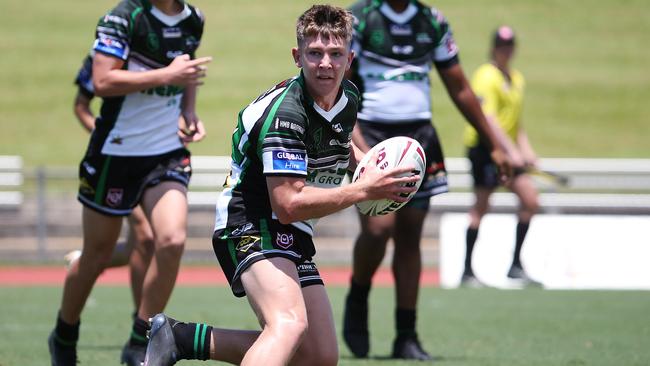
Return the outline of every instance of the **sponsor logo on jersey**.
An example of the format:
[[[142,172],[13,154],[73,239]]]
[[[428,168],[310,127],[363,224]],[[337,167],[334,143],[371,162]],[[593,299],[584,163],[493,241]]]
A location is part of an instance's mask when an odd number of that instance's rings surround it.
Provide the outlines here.
[[[93,195],[95,194],[95,190],[94,189],[88,182],[85,178],[81,178],[80,181],[79,186],[79,190],[81,194],[89,195]]]
[[[402,46],[398,45],[393,45],[392,48],[392,52],[395,54],[409,55],[413,53],[414,49],[415,48],[411,45],[406,45]]]
[[[170,27],[166,28],[163,28],[162,31],[163,38],[180,38],[182,35],[181,29],[178,27]]]
[[[429,44],[434,42],[433,41],[431,37],[426,33],[420,33],[416,34],[416,42],[419,43],[425,43]]]
[[[329,141],[329,145],[332,146],[340,146],[345,148],[349,148],[350,145],[349,142],[342,142],[336,139],[332,139]]]
[[[113,136],[112,136],[109,142],[112,144],[121,145],[123,142],[123,138],[121,136],[117,135]]]
[[[391,24],[390,29],[390,34],[400,36],[407,36],[412,35],[413,32],[411,27],[410,24]]]
[[[253,224],[251,223],[247,223],[238,227],[234,230],[231,233],[232,236],[239,236],[249,230],[253,228]]]
[[[109,188],[107,192],[105,201],[108,206],[111,207],[115,207],[119,206],[122,202],[123,196],[123,189],[119,188]]]
[[[306,171],[306,157],[304,153],[298,153],[282,151],[274,151],[272,154],[273,168],[276,170],[283,170]]]
[[[293,245],[294,239],[293,234],[289,233],[290,234],[282,233],[276,233],[276,245],[280,246],[281,248],[286,249],[292,245]]]
[[[332,128],[335,132],[340,133],[344,130],[343,129],[340,123],[339,123],[332,125]]]
[[[168,51],[167,50],[166,56],[167,58],[172,59],[176,58],[176,57],[181,55],[185,53],[181,50],[171,51],[172,50]]]
[[[275,128],[278,129],[282,128],[289,129],[299,132],[300,134],[304,134],[305,130],[302,126],[293,122],[280,120],[281,119],[277,118],[275,120]]]
[[[257,236],[244,236],[239,239],[235,248],[238,251],[243,252],[247,252],[252,246],[261,241],[261,237]]]
[[[108,37],[104,35],[100,35],[92,49],[123,59],[127,58],[125,56],[126,52],[125,47],[120,41],[113,38]]]

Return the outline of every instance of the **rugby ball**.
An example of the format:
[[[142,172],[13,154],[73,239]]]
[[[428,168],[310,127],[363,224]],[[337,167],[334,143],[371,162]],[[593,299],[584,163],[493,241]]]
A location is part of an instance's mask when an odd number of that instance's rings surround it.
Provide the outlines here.
[[[355,182],[362,176],[371,157],[377,152],[377,157],[376,164],[378,168],[383,170],[401,166],[413,166],[414,170],[404,175],[420,175],[419,181],[413,183],[418,189],[422,183],[426,167],[426,158],[422,146],[415,140],[411,138],[403,136],[399,136],[385,140],[378,144],[368,151],[364,157],[359,163],[353,175],[352,182]],[[364,201],[356,204],[356,206],[361,213],[370,216],[384,215],[397,210],[405,205],[409,201],[401,203],[388,199],[382,199],[378,200]],[[415,195],[415,191],[407,196],[409,200]]]

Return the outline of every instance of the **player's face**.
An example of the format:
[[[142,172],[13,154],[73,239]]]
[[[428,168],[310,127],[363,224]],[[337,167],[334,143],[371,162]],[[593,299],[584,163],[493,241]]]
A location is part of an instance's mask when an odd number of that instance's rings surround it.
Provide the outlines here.
[[[320,36],[315,36],[307,37],[298,48],[294,48],[292,52],[296,65],[302,69],[306,82],[308,90],[314,99],[336,97],[345,73],[350,67],[353,56],[348,44],[345,40],[332,37],[328,39]]]

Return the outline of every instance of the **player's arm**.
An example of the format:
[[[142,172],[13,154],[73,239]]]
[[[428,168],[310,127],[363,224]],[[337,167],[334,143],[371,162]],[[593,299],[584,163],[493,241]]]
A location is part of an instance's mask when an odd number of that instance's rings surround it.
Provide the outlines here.
[[[401,167],[385,170],[381,170],[369,162],[363,176],[355,182],[344,186],[329,189],[307,186],[303,177],[267,176],[267,184],[272,208],[281,223],[286,224],[313,218],[322,217],[336,212],[362,201],[380,199],[389,199],[399,202],[404,202],[408,199],[400,195],[411,193],[417,188],[403,186],[404,184],[418,181],[420,176],[396,177],[401,174],[411,172],[414,167]],[[377,159],[371,159],[372,163]]]
[[[167,67],[141,72],[136,72],[122,69],[125,61],[119,58],[97,52],[93,58],[93,84],[96,95],[103,97],[117,96],[124,95],[164,85],[174,85],[186,87],[200,85],[206,74],[206,68],[205,64],[211,61],[211,57],[204,57],[192,60],[189,55],[179,55]]]
[[[507,177],[512,176],[511,165],[493,130],[482,111],[480,105],[465,76],[460,64],[456,63],[448,67],[437,69],[451,99],[465,118],[477,131],[484,141],[492,151],[491,156],[501,173]]]
[[[181,104],[181,115],[182,117],[179,122],[179,135],[185,144],[202,140],[205,137],[206,133],[204,126],[202,122],[196,113],[196,97],[198,89],[196,84],[185,87]]]
[[[78,92],[75,97],[73,109],[75,115],[84,128],[89,132],[93,130],[95,126],[95,117],[90,108],[91,99],[92,99],[80,92]]]
[[[517,143],[518,147],[523,159],[526,166],[531,166],[533,167],[537,165],[537,156],[530,142],[527,134],[520,122],[519,129],[517,135]]]

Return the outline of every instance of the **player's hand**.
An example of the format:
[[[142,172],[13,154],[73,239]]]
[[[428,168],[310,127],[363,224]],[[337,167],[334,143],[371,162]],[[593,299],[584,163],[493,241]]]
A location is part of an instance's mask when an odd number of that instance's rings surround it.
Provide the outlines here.
[[[190,143],[199,141],[203,139],[206,135],[206,131],[204,126],[202,122],[196,114],[192,112],[184,112],[182,117],[179,121],[179,128],[178,135],[185,146]]]
[[[189,55],[185,54],[176,57],[165,69],[169,79],[168,84],[173,85],[182,86],[203,85],[202,79],[206,76],[207,68],[206,64],[212,61],[212,57],[203,57],[192,60]]]
[[[408,195],[416,191],[415,185],[420,179],[419,175],[411,175],[415,167],[398,167],[382,170],[376,164],[378,157],[377,152],[374,152],[364,170],[357,181],[358,183],[362,184],[362,189],[367,195],[365,200],[388,199],[393,200],[400,203],[408,201]]]
[[[499,178],[501,182],[505,184],[512,178],[513,174],[513,164],[505,153],[501,148],[497,147],[491,151],[491,157],[493,161],[497,167],[499,172]]]

